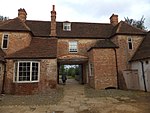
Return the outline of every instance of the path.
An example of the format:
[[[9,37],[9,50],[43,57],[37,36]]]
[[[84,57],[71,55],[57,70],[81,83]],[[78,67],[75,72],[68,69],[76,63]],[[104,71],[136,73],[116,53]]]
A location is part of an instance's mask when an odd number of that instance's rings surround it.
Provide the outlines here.
[[[17,105],[9,106],[0,106],[0,113],[149,113],[149,103],[145,103],[143,100],[143,104],[136,102],[136,100],[131,99],[128,97],[121,97],[121,95],[119,101],[117,98],[119,97],[113,98],[108,96],[96,98],[87,98],[84,93],[84,85],[80,85],[77,81],[73,80],[67,80],[67,84],[62,86],[64,89],[64,98],[62,98],[60,102],[59,101],[57,105],[44,105],[22,106],[15,106]]]
[[[66,85],[64,85],[64,98],[61,100],[56,109],[56,111],[64,111],[66,113],[75,113],[76,111],[80,111],[86,109],[88,109],[86,105],[86,101],[89,99],[85,98],[84,91],[84,86],[79,84],[77,81],[70,79],[71,80],[67,81]]]
[[[79,84],[77,81],[70,79],[68,79],[66,85],[62,85],[62,86],[64,89],[64,97],[60,102],[59,101],[57,105],[45,105],[35,106],[37,105],[29,106],[14,105],[10,106],[1,106],[0,109],[0,113],[78,113],[76,112],[81,111],[89,108],[86,105],[86,103],[88,99],[86,97],[85,99],[84,90],[84,86]]]

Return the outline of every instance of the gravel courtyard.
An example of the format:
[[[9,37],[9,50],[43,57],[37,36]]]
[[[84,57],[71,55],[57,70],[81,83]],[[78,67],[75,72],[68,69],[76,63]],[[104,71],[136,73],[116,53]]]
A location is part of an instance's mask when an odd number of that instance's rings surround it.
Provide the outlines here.
[[[77,82],[73,80],[69,80],[66,85],[61,85],[56,89],[48,90],[47,92],[43,92],[39,94],[33,95],[22,96],[16,95],[1,95],[0,98],[0,113],[150,113],[150,93],[146,93],[141,91],[125,91],[113,89],[103,90],[95,90],[85,85],[81,85],[77,83]]]

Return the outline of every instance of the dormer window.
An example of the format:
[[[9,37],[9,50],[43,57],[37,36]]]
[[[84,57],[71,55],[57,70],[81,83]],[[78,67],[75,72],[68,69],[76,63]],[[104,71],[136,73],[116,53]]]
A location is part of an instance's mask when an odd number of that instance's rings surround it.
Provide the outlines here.
[[[7,49],[8,47],[8,43],[9,35],[8,34],[4,34],[2,40],[2,46],[1,44],[2,49]]]
[[[67,22],[66,22],[64,23],[63,24],[63,30],[66,31],[71,31],[71,23]]]

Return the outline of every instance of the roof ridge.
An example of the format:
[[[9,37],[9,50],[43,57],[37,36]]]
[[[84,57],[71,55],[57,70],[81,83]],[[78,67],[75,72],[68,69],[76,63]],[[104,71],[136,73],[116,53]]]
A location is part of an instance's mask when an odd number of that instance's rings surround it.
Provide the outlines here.
[[[11,22],[12,21],[14,20],[12,19],[8,19],[10,20],[7,20],[3,22],[2,22],[0,26],[6,25],[7,24]]]
[[[124,21],[121,21],[121,22],[126,24],[131,27],[143,32],[147,32],[147,31],[136,27],[131,25],[131,24],[128,23]]]
[[[96,22],[98,23],[94,22],[72,22],[68,21],[71,23],[79,23],[92,24],[97,24],[108,25],[112,25],[109,23],[100,23]],[[48,21],[36,20],[26,20],[26,22],[50,22],[52,21]],[[56,21],[56,23],[62,23],[66,21],[64,21]]]
[[[20,18],[16,17],[15,19],[18,19],[24,26],[24,27],[30,31],[32,30],[27,26],[25,22],[23,22]]]
[[[116,32],[117,34],[119,32],[122,24],[122,22],[121,20],[118,24],[118,26]]]
[[[38,20],[27,20],[24,22],[50,22],[52,21],[48,21]]]

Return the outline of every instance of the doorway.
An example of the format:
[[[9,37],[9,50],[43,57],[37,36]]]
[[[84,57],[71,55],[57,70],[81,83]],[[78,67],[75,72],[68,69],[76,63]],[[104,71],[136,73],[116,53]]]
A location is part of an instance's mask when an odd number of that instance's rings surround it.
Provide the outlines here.
[[[58,71],[58,75],[57,80],[58,84],[63,84],[62,80],[62,76],[64,76],[65,75],[67,79],[66,82],[66,84],[71,83],[71,81],[75,81],[79,83],[79,84],[83,84],[83,68],[82,64],[70,64],[72,65],[64,64],[59,64]]]

